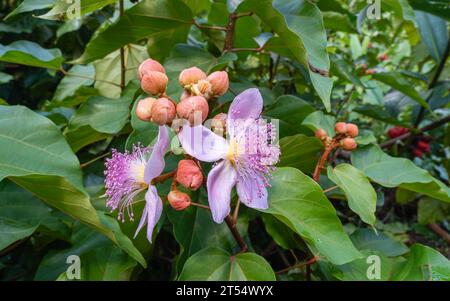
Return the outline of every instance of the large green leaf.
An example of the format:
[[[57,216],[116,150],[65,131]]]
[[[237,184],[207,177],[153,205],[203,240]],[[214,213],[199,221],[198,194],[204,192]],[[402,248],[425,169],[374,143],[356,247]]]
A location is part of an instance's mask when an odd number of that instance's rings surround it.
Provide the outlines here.
[[[89,86],[93,84],[93,80],[95,75],[95,71],[92,65],[83,66],[81,65],[76,65],[70,69],[68,74],[62,79],[57,88],[54,94],[53,99],[57,101],[61,101],[68,97],[73,96],[80,87],[85,86]]]
[[[436,250],[426,246],[418,244],[414,244],[410,249],[410,253],[406,262],[401,264],[393,275],[393,280],[406,281],[413,281],[436,280],[450,281],[450,261]]]
[[[314,169],[316,163],[319,157],[320,152],[323,148],[323,146],[319,139],[315,137],[309,137],[302,134],[282,138],[279,142],[280,147],[281,151],[280,162],[276,165],[281,167],[286,166],[294,167],[300,170],[305,173],[311,173]]]
[[[262,214],[262,218],[264,223],[265,228],[268,233],[274,240],[277,244],[285,249],[299,249],[305,251],[307,247],[299,235],[287,226],[282,222],[273,216],[269,214]]]
[[[114,230],[102,223],[96,211],[91,204],[83,186],[79,160],[74,154],[56,126],[46,118],[22,106],[0,106],[0,156],[0,181],[7,177],[11,180],[32,193],[48,204],[60,210],[73,218],[82,222],[98,230],[130,253],[135,250],[132,244],[123,245],[123,240],[119,241]],[[141,264],[145,265],[145,260],[140,260]]]
[[[280,168],[275,172],[269,191],[269,209],[263,211],[274,215],[296,232],[304,239],[317,255],[324,257],[335,264],[343,264],[351,261],[361,256],[354,246],[345,232],[334,208],[327,199],[319,185],[312,179],[295,168]]]
[[[445,49],[448,43],[449,37],[447,26],[447,22],[440,18],[424,12],[416,11],[417,20],[422,39],[426,46],[432,58],[438,63],[442,60]]]
[[[100,9],[107,5],[112,4],[116,2],[116,0],[77,0],[77,2],[64,0],[57,0],[52,7],[52,9],[43,15],[40,15],[39,18],[52,20],[71,19],[75,17],[80,17],[85,15],[98,9]],[[73,6],[79,4],[79,7]],[[79,16],[75,15],[79,12]]]
[[[281,1],[259,0],[247,0],[240,4],[237,11],[242,12],[250,11],[254,13],[279,36],[285,47],[309,72],[313,86],[321,99],[328,112],[331,108],[330,101],[330,97],[333,81],[331,78],[323,76],[310,70],[309,63],[317,68],[328,71],[330,66],[329,58],[326,50],[327,42],[326,32],[323,23],[322,16],[319,9],[312,3],[305,1]]]
[[[200,280],[219,281],[275,281],[275,275],[271,267],[264,258],[254,253],[243,253],[233,256],[224,250],[217,248],[207,248],[195,254],[188,259],[178,280],[187,281],[196,281]]]
[[[278,129],[281,137],[287,136],[294,135],[302,131],[304,128],[301,124],[304,119],[311,113],[315,111],[314,107],[309,103],[302,99],[291,95],[282,95],[276,99],[275,103],[266,109],[263,114],[268,117],[278,119],[279,127]]]
[[[328,175],[329,179],[337,184],[344,192],[348,201],[349,206],[353,211],[359,215],[362,220],[368,224],[373,226],[376,220],[375,215],[377,197],[376,192],[363,172],[349,164],[343,163],[334,168],[330,167],[328,169]]]
[[[33,42],[23,40],[14,42],[6,46],[0,44],[0,61],[31,66],[38,67],[54,69],[60,69],[63,59],[60,49],[44,49],[39,45]]]
[[[450,217],[450,204],[446,203],[427,197],[420,199],[418,204],[417,217],[419,223],[423,224],[427,224],[439,222],[446,220]]]
[[[36,10],[41,9],[52,7],[57,0],[24,0],[19,6],[6,16],[4,20],[6,21],[11,18],[19,14]]]
[[[314,132],[315,132],[319,129],[321,129],[325,130],[328,135],[328,136],[332,137],[335,135],[334,126],[335,128],[336,118],[333,116],[324,114],[322,111],[315,111],[307,116],[303,121],[302,124],[309,128]]]
[[[155,35],[160,35],[164,32],[170,32],[177,28],[185,28],[186,37],[189,28],[191,27],[193,18],[190,9],[182,1],[176,0],[145,0],[140,3],[127,10],[124,15],[117,22],[95,35],[88,44],[83,55],[77,61],[87,63],[101,58],[125,45],[147,38],[151,38]]]
[[[375,251],[379,252],[385,256],[392,257],[403,255],[409,251],[406,245],[399,241],[381,232],[370,229],[358,229],[352,233],[351,238],[356,247],[360,250],[364,250]]]
[[[409,0],[410,5],[416,10],[427,12],[445,19],[450,22],[450,7],[448,4],[448,0],[430,0],[426,1],[422,0]],[[418,20],[420,18],[418,15],[418,11],[416,11],[416,15]]]
[[[424,194],[443,201],[450,202],[450,190],[445,184],[431,176],[428,172],[418,167],[412,162],[405,158],[398,158],[392,157],[385,153],[377,146],[372,145],[353,151],[351,160],[354,166],[361,170],[373,181],[386,187],[400,187],[404,189],[413,191]]]
[[[405,79],[401,73],[397,72],[385,72],[381,73],[377,73],[373,74],[373,78],[384,83],[401,92],[410,97],[416,101],[424,107],[428,108],[428,104],[425,101],[420,95],[414,87],[414,85]]]

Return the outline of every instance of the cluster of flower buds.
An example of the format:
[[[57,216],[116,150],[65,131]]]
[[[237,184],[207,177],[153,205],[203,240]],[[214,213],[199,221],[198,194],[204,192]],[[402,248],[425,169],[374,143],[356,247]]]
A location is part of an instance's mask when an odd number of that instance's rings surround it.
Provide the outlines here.
[[[203,123],[207,118],[209,111],[208,101],[213,98],[223,95],[228,89],[229,85],[228,73],[224,71],[217,71],[208,75],[200,69],[196,67],[189,68],[182,71],[179,76],[179,82],[184,90],[179,103],[177,104],[166,95],[166,91],[168,80],[163,66],[158,62],[149,58],[141,64],[139,68],[139,77],[141,81],[141,87],[146,93],[159,98],[150,97],[140,100],[136,109],[136,114],[139,119],[146,121],[153,122],[160,125],[170,124],[177,117],[189,121],[191,125]]]
[[[357,144],[354,138],[358,136],[359,132],[358,126],[352,123],[339,122],[335,124],[335,131],[336,135],[333,137],[328,136],[327,132],[323,129],[318,129],[315,134],[317,138],[319,138],[323,143],[325,147],[342,147],[344,150],[351,151],[357,148]]]
[[[380,54],[378,57],[378,60],[382,62],[388,60],[388,55],[386,53],[382,53],[384,54]]]
[[[409,132],[410,131],[406,128],[398,126],[394,126],[388,130],[388,136],[392,139],[403,135]]]

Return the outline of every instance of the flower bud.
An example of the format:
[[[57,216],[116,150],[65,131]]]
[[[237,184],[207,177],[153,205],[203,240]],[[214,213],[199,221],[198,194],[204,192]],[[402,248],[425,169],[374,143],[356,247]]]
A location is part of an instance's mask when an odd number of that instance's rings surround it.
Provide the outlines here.
[[[148,97],[139,101],[136,108],[136,114],[139,119],[145,121],[150,121],[151,119],[151,112],[153,104],[157,101],[155,98]]]
[[[173,102],[166,98],[160,98],[153,104],[151,114],[151,121],[157,124],[162,125],[172,122],[176,115],[176,112],[175,105]]]
[[[341,145],[344,150],[351,151],[357,148],[357,144],[355,140],[352,138],[345,138],[341,140]]]
[[[183,119],[189,120],[190,124],[194,126],[194,121],[201,121],[201,124],[206,119],[209,111],[208,103],[204,97],[200,96],[192,96],[185,99],[178,103],[176,110],[179,117]]]
[[[366,75],[371,75],[376,73],[377,72],[373,69],[367,69],[365,72]]]
[[[323,129],[318,129],[315,134],[315,136],[321,140],[322,140],[326,139],[328,135],[327,134],[325,130]]]
[[[178,162],[178,167],[176,177],[176,181],[184,187],[189,189],[196,190],[202,185],[203,181],[203,174],[196,162],[192,160],[182,160]]]
[[[348,123],[347,126],[347,132],[348,136],[352,137],[353,138],[357,136],[358,136],[359,132],[359,130],[358,126],[352,123]]]
[[[142,78],[141,83],[141,87],[145,92],[149,94],[156,95],[163,93],[166,89],[168,81],[168,77],[164,73],[157,71],[147,71]]]
[[[216,134],[221,135],[222,135],[222,137],[226,130],[227,114],[225,113],[220,113],[213,117],[213,118],[211,122],[211,130],[215,132]]]
[[[138,71],[139,77],[142,81],[142,79],[146,73],[147,74],[148,72],[155,71],[163,73],[165,73],[165,69],[164,68],[160,63],[155,60],[151,59],[147,59],[140,65]]]
[[[228,89],[229,85],[229,82],[228,73],[224,71],[218,71],[211,73],[207,78],[211,85],[212,94],[215,96],[220,96],[226,93]]]
[[[180,191],[174,190],[175,191],[170,191],[170,192],[167,197],[170,204],[172,208],[178,211],[180,211],[184,210],[190,206],[191,204],[191,200],[188,194],[184,193]]]
[[[201,96],[208,98],[210,97],[212,93],[211,86],[210,82],[207,80],[201,80],[196,84],[192,85],[191,91],[194,95]]]
[[[196,67],[190,67],[192,68],[185,69],[180,73],[179,78],[179,83],[184,87],[191,85],[196,84],[199,80],[206,79],[207,75],[200,69]]]
[[[339,122],[335,124],[335,130],[336,134],[346,134],[347,132],[347,124],[344,122]]]

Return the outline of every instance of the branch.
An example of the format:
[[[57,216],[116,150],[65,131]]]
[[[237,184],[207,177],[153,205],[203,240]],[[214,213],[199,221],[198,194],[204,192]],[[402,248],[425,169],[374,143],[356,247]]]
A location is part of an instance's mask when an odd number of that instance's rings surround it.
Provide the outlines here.
[[[165,181],[170,178],[174,177],[176,173],[176,170],[167,173],[159,176],[153,179],[152,182],[153,184],[160,183],[164,182]]]
[[[237,13],[231,13],[229,17],[228,22],[226,28],[226,33],[224,46],[223,50],[224,52],[229,51],[233,48],[234,36],[235,28],[237,17]]]
[[[247,252],[248,250],[248,248],[245,242],[239,233],[237,229],[236,225],[233,221],[232,217],[229,214],[225,219],[225,221],[228,227],[232,233],[236,241],[239,245],[241,249],[240,253],[241,252]]]
[[[277,270],[276,274],[280,274],[291,270],[296,268],[300,268],[306,266],[312,265],[312,264],[316,263],[319,258],[318,256],[314,256],[314,257],[310,259],[307,261],[298,263],[294,265],[278,271]]]
[[[199,24],[194,18],[193,23],[197,28],[202,29],[208,29],[213,30],[226,31],[227,29],[227,27],[220,26],[216,26],[200,24]]]
[[[331,145],[327,145],[321,157],[317,163],[313,174],[313,179],[317,182],[319,182],[320,178],[321,172],[324,168],[328,157],[331,152],[335,147],[336,146],[334,141],[329,144]]]
[[[121,47],[120,50],[120,62],[121,66],[120,81],[120,86],[122,90],[125,88],[125,84],[126,78],[125,80],[126,72],[125,55],[125,51],[124,47]],[[119,3],[120,16],[122,17],[124,14],[124,0],[120,0]]]
[[[429,225],[427,226],[442,238],[449,244],[450,244],[450,234],[448,233],[441,227],[436,223],[427,224]]]

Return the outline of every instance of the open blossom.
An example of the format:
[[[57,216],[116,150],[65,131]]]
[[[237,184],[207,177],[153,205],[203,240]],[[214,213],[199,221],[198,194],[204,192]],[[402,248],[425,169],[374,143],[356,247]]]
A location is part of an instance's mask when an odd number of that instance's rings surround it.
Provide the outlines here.
[[[151,243],[153,229],[161,216],[163,205],[155,186],[151,184],[152,180],[161,174],[165,165],[164,156],[169,144],[168,129],[164,126],[160,126],[158,138],[156,144],[151,148],[145,148],[138,146],[134,146],[132,152],[120,153],[113,149],[112,158],[107,159],[105,173],[106,177],[105,182],[107,201],[106,205],[113,210],[119,210],[118,218],[124,222],[126,213],[129,217],[131,221],[135,218],[132,206],[135,196],[141,192],[147,190],[145,196],[146,204],[138,227],[135,234],[135,237],[145,224],[147,224],[147,238]]]
[[[178,135],[183,148],[187,153],[201,161],[210,162],[217,162],[209,174],[207,180],[208,198],[214,221],[220,224],[230,212],[230,204],[231,190],[235,185],[240,201],[249,207],[261,209],[268,209],[267,190],[273,169],[273,165],[278,162],[280,151],[278,146],[273,144],[275,137],[275,130],[272,124],[266,122],[260,118],[263,106],[263,101],[258,89],[248,89],[236,97],[230,106],[226,124],[229,141],[201,125],[192,127],[186,123]]]

